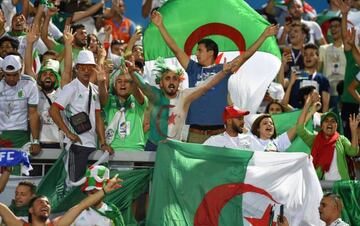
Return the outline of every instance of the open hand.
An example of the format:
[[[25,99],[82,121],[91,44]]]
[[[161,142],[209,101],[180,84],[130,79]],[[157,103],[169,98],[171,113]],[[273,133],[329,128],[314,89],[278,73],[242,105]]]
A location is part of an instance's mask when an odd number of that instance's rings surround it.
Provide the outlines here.
[[[271,25],[269,26],[264,30],[263,35],[265,35],[265,37],[267,37],[275,35],[278,33],[279,27],[278,25]]]
[[[123,181],[122,179],[118,178],[118,174],[117,173],[114,177],[109,180],[107,184],[104,188],[105,192],[108,193],[112,191],[121,187],[123,187],[119,184],[118,183]]]

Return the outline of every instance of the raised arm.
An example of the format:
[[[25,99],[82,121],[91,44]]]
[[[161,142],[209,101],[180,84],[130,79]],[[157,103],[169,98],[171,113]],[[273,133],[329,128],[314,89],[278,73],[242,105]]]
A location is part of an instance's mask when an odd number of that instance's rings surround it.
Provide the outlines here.
[[[280,69],[277,75],[277,82],[281,84],[285,90],[286,86],[287,88],[287,85],[285,81],[285,73],[286,67],[288,62],[291,62],[291,54],[288,52],[283,51],[285,52],[282,55],[282,61]]]
[[[103,187],[103,189],[91,195],[90,195],[79,203],[66,212],[64,215],[57,218],[54,221],[55,226],[67,226],[71,224],[78,216],[82,211],[94,205],[100,201],[105,197],[105,195],[118,188],[121,187],[118,183],[122,181],[122,180],[116,177],[119,175],[115,175],[108,183],[107,185]]]
[[[357,79],[356,77],[350,84],[348,87],[348,90],[350,94],[355,98],[353,99],[356,99],[359,104],[360,102],[360,95],[357,90],[358,86],[359,88],[360,83]]]
[[[32,52],[33,48],[33,44],[38,40],[40,35],[38,31],[38,29],[35,24],[34,26],[32,26],[26,37],[27,45],[25,49],[24,69],[25,74],[29,75],[35,79],[36,81],[37,77],[33,69],[33,61],[34,61]]]
[[[353,27],[347,31],[345,38],[345,40],[347,43],[351,48],[352,54],[354,59],[359,66],[360,63],[360,53],[357,47],[356,46],[355,42],[356,36],[356,29]]]
[[[105,106],[108,100],[109,95],[108,90],[108,88],[106,84],[106,76],[105,72],[102,67],[103,66],[98,66],[98,67],[95,71],[95,72],[97,76],[98,85],[99,91],[99,96],[100,104],[101,106]]]
[[[71,82],[72,78],[72,44],[74,39],[74,35],[76,34],[72,34],[72,32],[70,28],[70,26],[66,25],[63,34],[65,35],[63,36],[65,48],[64,49],[64,69],[62,73],[61,80],[61,88],[63,87],[67,84]]]
[[[84,18],[91,16],[101,9],[104,5],[107,0],[105,1],[100,1],[96,4],[92,6],[86,10],[84,11],[78,11],[74,13],[72,17],[72,21],[70,22],[74,23]]]
[[[286,89],[284,97],[281,102],[285,105],[288,105],[289,104],[291,92],[294,85],[297,79],[297,76],[295,71],[292,71],[290,76],[290,80]]]
[[[190,59],[190,57],[185,53],[183,49],[180,48],[168,32],[163,23],[163,20],[161,14],[157,11],[156,10],[152,12],[151,16],[151,20],[154,25],[158,28],[164,40],[168,46],[175,55],[178,60],[184,69],[187,69]]]
[[[132,82],[131,87],[131,92],[134,97],[138,103],[142,105],[144,102],[145,101],[144,96],[136,82]],[[128,66],[129,74],[136,72],[139,74],[140,74],[140,71],[137,71],[137,69],[134,62],[131,62],[131,64],[127,64]]]
[[[143,18],[147,18],[149,16],[151,9],[152,5],[152,1],[154,0],[146,0],[144,4],[142,6],[142,16]]]
[[[132,54],[132,50],[134,45],[135,45],[135,42],[141,39],[142,35],[141,31],[136,32],[132,37],[131,35],[131,37],[126,48],[124,56],[126,58]]]
[[[135,65],[131,62],[126,60],[125,62],[127,67],[129,68],[129,73],[136,84],[141,90],[149,99],[150,100],[154,100],[156,97],[152,90],[152,86],[145,82],[145,81],[141,75],[135,69]]]
[[[48,8],[43,24],[43,26],[41,30],[41,38],[49,50],[51,50],[55,49],[56,43],[54,40],[49,38],[48,35],[48,30],[50,21],[52,16],[56,14],[59,10],[58,8],[54,7],[52,8]]]
[[[351,133],[351,146],[355,148],[358,148],[358,135],[357,130],[360,120],[360,115],[350,114],[349,117],[349,122]]]
[[[351,46],[349,44],[346,40],[347,28],[347,21],[348,13],[350,10],[350,6],[346,3],[341,0],[335,0],[336,4],[338,5],[342,15],[341,20],[341,30],[344,47],[344,50],[347,51],[351,50]]]
[[[234,60],[238,62],[237,68],[234,70],[236,71],[240,68],[243,63],[248,59],[259,49],[262,44],[267,38],[277,34],[278,28],[278,26],[276,25],[270,25],[272,26],[268,26],[260,36],[245,52],[241,54],[233,60],[234,62]]]
[[[24,222],[17,217],[12,212],[7,206],[2,203],[0,203],[0,215],[3,221],[8,226],[22,226]]]

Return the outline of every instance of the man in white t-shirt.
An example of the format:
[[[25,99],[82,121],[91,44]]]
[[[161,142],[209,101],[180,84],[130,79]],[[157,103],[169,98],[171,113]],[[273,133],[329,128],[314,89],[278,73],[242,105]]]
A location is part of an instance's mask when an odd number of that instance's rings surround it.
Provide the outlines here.
[[[333,42],[329,44],[320,46],[319,51],[319,68],[324,76],[328,78],[331,87],[330,92],[330,108],[337,107],[338,102],[339,98],[336,87],[341,80],[344,80],[346,64],[346,60],[342,38],[341,27],[341,17],[335,17],[330,20],[330,30],[333,40]]]
[[[72,224],[72,226],[112,226],[125,225],[123,221],[122,215],[118,208],[113,204],[109,202],[104,202],[102,198],[100,201],[86,209],[82,211]],[[96,166],[92,166],[86,170],[86,180],[82,190],[84,192],[89,196],[103,189],[109,179],[109,169],[101,165]]]
[[[248,135],[244,133],[244,117],[250,113],[249,111],[242,111],[234,106],[226,106],[223,113],[223,118],[225,125],[226,129],[224,133],[217,135],[212,136],[203,143],[205,145],[241,149],[250,149],[250,140]]]
[[[69,150],[69,177],[71,181],[77,181],[82,178],[85,172],[89,154],[97,149],[96,134],[98,138],[100,149],[108,152],[113,153],[112,148],[107,145],[105,139],[104,124],[102,119],[98,93],[98,87],[90,82],[90,78],[95,71],[96,66],[93,53],[87,50],[81,50],[76,61],[76,72],[77,78],[65,86],[59,91],[55,100],[49,110],[50,115],[58,127],[64,132],[65,136],[64,143],[72,143]],[[64,111],[68,124],[67,126],[60,114],[60,110]]]
[[[22,60],[20,55],[7,55],[2,62],[2,69],[4,73],[4,79],[0,81],[0,146],[5,147],[11,147],[20,148],[30,140],[28,129],[28,118],[32,139],[32,143],[30,149],[30,154],[37,154],[41,151],[39,143],[39,132],[40,122],[37,107],[39,100],[37,86],[35,80],[27,75],[21,74],[22,68]]]

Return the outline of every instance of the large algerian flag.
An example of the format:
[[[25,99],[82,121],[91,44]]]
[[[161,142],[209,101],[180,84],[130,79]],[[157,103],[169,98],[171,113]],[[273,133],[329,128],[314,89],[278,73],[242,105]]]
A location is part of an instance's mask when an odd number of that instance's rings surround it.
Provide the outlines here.
[[[253,152],[194,144],[188,144],[177,141],[168,141],[160,144],[157,150],[157,155],[150,197],[150,203],[147,221],[147,226],[188,226],[192,225],[196,226],[205,225],[209,226],[242,225],[264,226],[271,224],[271,215],[277,216],[280,204],[285,204],[284,212],[291,226],[317,225],[324,225],[320,220],[317,208],[322,197],[322,190],[309,156],[303,153],[287,153]],[[275,213],[271,214],[272,205]]]
[[[38,187],[37,194],[46,195],[50,201],[52,208],[52,213],[61,213],[66,211],[73,206],[79,203],[83,199],[85,198],[85,194],[81,192],[81,187],[66,188],[66,180],[67,174],[65,170],[64,163],[65,151],[62,153],[49,171],[40,182]],[[110,202],[116,205],[122,213],[124,220],[126,226],[136,226],[138,224],[134,217],[132,210],[132,204],[134,200],[147,191],[152,175],[152,169],[139,169],[137,170],[132,170],[124,171],[112,170],[110,171],[111,177],[119,173],[119,178],[123,179],[122,188],[116,190],[106,196],[105,201]]]
[[[256,12],[246,3],[242,0],[209,0],[205,1],[193,0],[169,0],[159,10],[163,18],[164,25],[179,46],[189,55],[195,54],[196,43],[204,38],[211,38],[218,44],[220,53],[217,62],[222,62],[225,56],[229,61],[251,46],[269,24],[265,19]],[[234,104],[241,108],[245,108],[255,113],[262,99],[269,84],[275,77],[280,67],[280,54],[275,37],[267,39],[260,48],[240,69],[237,73],[230,78],[229,83],[229,90]],[[144,34],[144,53],[146,62],[145,71],[145,76],[149,82],[153,84],[154,79],[152,75],[152,71],[155,59],[160,56],[166,58],[166,62],[173,65],[180,66],[171,50],[167,46],[157,28],[151,22]]]

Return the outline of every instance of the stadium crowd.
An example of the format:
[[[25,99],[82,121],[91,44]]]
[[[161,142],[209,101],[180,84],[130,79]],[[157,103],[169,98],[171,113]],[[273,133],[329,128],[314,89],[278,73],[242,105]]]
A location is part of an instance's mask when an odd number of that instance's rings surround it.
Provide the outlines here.
[[[32,2],[28,0],[14,0],[1,2],[0,22],[0,147],[20,149],[30,141],[30,154],[36,156],[45,148],[60,148],[64,142],[69,151],[68,167],[70,180],[77,181],[86,174],[89,181],[92,174],[87,169],[89,155],[96,150],[112,153],[123,151],[156,151],[159,142],[165,139],[174,139],[186,142],[245,150],[284,152],[296,137],[300,137],[310,149],[314,164],[319,180],[347,180],[360,178],[359,142],[360,64],[359,35],[354,27],[348,29],[348,18],[360,17],[360,0],[328,0],[329,7],[317,15],[304,1],[296,0],[285,1],[286,5],[277,5],[275,0],[270,0],[259,12],[271,23],[248,49],[229,62],[217,63],[219,49],[216,42],[208,38],[201,39],[196,46],[196,61],[185,53],[167,30],[160,12],[155,10],[165,2],[157,0],[143,0],[142,15],[150,19],[167,45],[176,57],[182,68],[167,64],[160,55],[150,76],[144,74],[143,30],[130,19],[125,17],[125,5],[123,0],[112,0],[111,8],[104,7],[107,0],[94,4],[86,0],[72,1],[43,0]],[[47,217],[50,213],[49,202],[46,197],[34,196],[36,187],[25,181],[17,186],[15,199],[9,209],[4,205],[0,205],[0,214],[7,225],[22,225],[25,221],[37,226],[48,221],[50,225],[67,225],[76,219],[76,225],[88,225],[91,220],[81,223],[82,211],[90,206],[97,207],[85,217],[104,217],[104,225],[122,221],[121,217],[115,219],[103,214],[108,210],[115,211],[115,207],[101,201],[106,193],[115,189],[118,179],[114,178],[106,185],[84,186],[89,197],[60,217],[50,222]],[[228,94],[228,78],[239,69],[260,47],[268,37],[276,37],[282,54],[281,67],[275,79],[269,86],[252,124],[245,123],[244,118],[251,112],[236,107]],[[282,134],[277,134],[272,115],[301,110],[297,123]],[[327,225],[348,225],[341,222],[339,213],[329,218],[325,210],[321,210],[320,215]],[[11,167],[3,167],[0,179],[0,191],[4,189],[12,171]],[[335,199],[336,208],[341,209],[341,200],[336,196],[325,196],[319,208]],[[15,10],[17,3],[23,5],[20,13]],[[312,124],[310,131],[305,125],[309,120]],[[182,81],[188,81],[187,88],[181,86]],[[97,168],[96,174],[107,169]],[[152,77],[155,82],[147,80]]]

